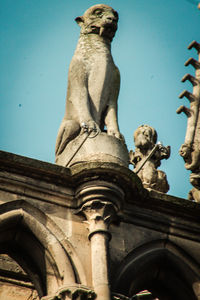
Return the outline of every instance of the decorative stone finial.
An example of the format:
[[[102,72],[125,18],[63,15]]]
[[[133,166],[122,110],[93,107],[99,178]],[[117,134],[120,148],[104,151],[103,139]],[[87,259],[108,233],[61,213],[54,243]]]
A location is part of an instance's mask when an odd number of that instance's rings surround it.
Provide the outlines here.
[[[116,33],[118,20],[118,13],[108,5],[100,4],[90,7],[81,17],[77,17],[75,20],[81,28],[81,32],[77,47],[73,57],[69,68],[67,98],[66,101],[66,111],[57,136],[56,145],[56,163],[65,166],[70,166],[78,162],[93,160],[99,160],[118,163],[128,167],[128,151],[124,143],[124,139],[119,130],[117,115],[117,103],[120,85],[120,74],[118,69],[115,65],[111,53],[111,42]]]
[[[163,171],[157,169],[161,164],[161,159],[168,159],[170,155],[170,146],[165,147],[160,143],[156,144],[157,140],[157,133],[155,129],[148,125],[142,125],[138,127],[134,133],[135,153],[131,149],[130,153],[130,163],[135,167],[134,172],[138,174],[142,181],[145,188],[149,188],[152,189],[157,190],[164,193],[168,192],[169,186],[166,175]]]
[[[190,57],[185,64],[185,66],[192,65],[195,69],[195,77],[189,74],[187,74],[182,78],[182,82],[185,82],[186,80],[190,81],[193,86],[193,94],[185,90],[180,94],[179,98],[185,97],[189,100],[190,104],[190,109],[182,105],[177,109],[177,114],[184,112],[188,118],[187,125],[185,140],[181,147],[179,151],[185,162],[185,168],[192,171],[190,178],[190,182],[194,187],[189,193],[188,198],[197,202],[200,202],[200,44],[194,41],[188,46],[188,49],[196,48],[198,55],[198,61]]]

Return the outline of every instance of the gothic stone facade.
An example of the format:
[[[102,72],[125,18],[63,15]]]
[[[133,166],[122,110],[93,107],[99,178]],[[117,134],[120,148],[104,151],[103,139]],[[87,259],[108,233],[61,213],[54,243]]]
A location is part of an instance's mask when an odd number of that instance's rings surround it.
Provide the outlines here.
[[[157,298],[165,300],[173,299],[187,300],[200,299],[200,207],[198,203],[174,197],[158,192],[144,190],[140,180],[131,170],[113,163],[84,163],[75,165],[69,169],[59,166],[4,152],[0,152],[1,175],[0,194],[1,209],[0,226],[0,300],[49,299],[152,299]],[[144,289],[151,292],[153,296],[133,296]]]

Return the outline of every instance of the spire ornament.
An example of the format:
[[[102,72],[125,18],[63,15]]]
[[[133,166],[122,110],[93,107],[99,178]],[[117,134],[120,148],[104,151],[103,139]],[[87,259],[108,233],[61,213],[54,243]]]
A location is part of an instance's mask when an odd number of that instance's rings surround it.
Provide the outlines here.
[[[177,114],[184,112],[188,118],[185,138],[185,142],[181,146],[179,153],[183,158],[185,162],[185,169],[193,171],[190,175],[190,182],[193,186],[193,189],[189,193],[188,198],[197,202],[200,202],[200,44],[195,41],[193,41],[188,47],[189,50],[193,48],[197,49],[198,57],[198,61],[193,58],[190,58],[186,61],[185,66],[192,65],[195,69],[195,77],[189,74],[187,74],[182,78],[182,82],[185,82],[186,80],[190,81],[193,87],[193,92],[191,93],[185,90],[179,95],[179,99],[185,97],[189,100],[190,104],[190,109],[182,105],[177,109]]]

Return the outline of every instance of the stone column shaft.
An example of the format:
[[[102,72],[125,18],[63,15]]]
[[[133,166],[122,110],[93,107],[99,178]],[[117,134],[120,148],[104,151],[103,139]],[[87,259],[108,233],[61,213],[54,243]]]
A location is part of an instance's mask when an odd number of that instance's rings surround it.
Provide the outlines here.
[[[106,299],[110,299],[110,290],[108,274],[108,253],[107,249],[108,245],[108,238],[105,234],[101,233],[96,233],[92,235],[91,240],[91,251],[92,271],[92,275],[93,287],[97,295],[97,299],[101,300]]]

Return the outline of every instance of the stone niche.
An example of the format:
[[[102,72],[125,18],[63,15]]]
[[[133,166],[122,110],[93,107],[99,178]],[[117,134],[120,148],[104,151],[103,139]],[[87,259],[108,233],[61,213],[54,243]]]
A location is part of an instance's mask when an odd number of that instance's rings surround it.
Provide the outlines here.
[[[1,254],[0,257],[0,299],[3,300],[3,299],[10,300],[28,300],[26,299],[33,300],[39,300],[39,297],[37,292],[34,287],[33,283],[30,280],[28,275],[11,257],[5,254]]]

